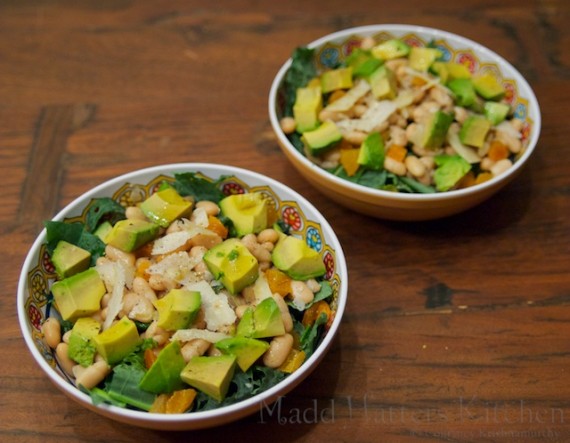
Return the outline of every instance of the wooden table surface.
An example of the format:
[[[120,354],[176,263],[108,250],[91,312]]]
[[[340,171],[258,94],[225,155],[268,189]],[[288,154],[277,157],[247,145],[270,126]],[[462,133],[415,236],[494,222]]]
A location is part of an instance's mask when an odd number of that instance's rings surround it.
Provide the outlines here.
[[[0,210],[0,317],[0,442],[53,442],[226,441],[231,436],[234,441],[442,441],[570,441],[570,124],[568,106],[570,99],[570,3],[565,0],[448,1],[401,0],[397,2],[286,1],[282,2],[230,1],[5,1],[0,2],[0,174],[3,183]],[[16,289],[23,258],[46,220],[89,188],[119,174],[152,165],[178,162],[218,162],[250,169],[282,181],[309,199],[330,221],[345,249],[350,276],[349,303],[335,344],[315,372],[280,403],[280,414],[262,412],[220,428],[189,432],[148,431],[108,420],[71,402],[50,383],[33,360],[21,337],[16,311]],[[383,221],[356,214],[336,205],[309,185],[283,157],[268,122],[267,101],[271,80],[293,48],[342,28],[377,23],[408,23],[435,27],[461,34],[490,47],[514,64],[531,84],[541,104],[543,123],[538,149],[525,171],[502,192],[473,210],[444,220],[414,224]]]

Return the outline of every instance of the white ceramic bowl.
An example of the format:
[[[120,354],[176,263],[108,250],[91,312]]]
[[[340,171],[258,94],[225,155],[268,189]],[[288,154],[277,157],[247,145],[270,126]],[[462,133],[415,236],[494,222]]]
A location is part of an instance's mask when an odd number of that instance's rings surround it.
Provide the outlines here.
[[[342,249],[335,234],[329,224],[311,203],[300,195],[286,186],[268,177],[239,168],[222,165],[191,163],[164,165],[132,172],[118,177],[99,185],[75,200],[55,216],[53,220],[77,220],[84,217],[86,205],[94,198],[107,196],[126,203],[139,201],[147,196],[152,189],[165,178],[172,177],[175,173],[195,172],[214,180],[227,175],[219,187],[226,194],[245,191],[260,191],[273,201],[280,218],[290,225],[292,234],[301,236],[321,253],[327,269],[326,277],[333,287],[336,301],[336,316],[328,332],[314,353],[299,369],[272,388],[247,400],[228,406],[209,411],[181,414],[161,414],[142,412],[106,405],[94,405],[89,396],[79,391],[62,372],[55,361],[53,353],[44,343],[40,327],[46,315],[46,296],[55,277],[53,268],[45,249],[46,235],[45,228],[33,244],[25,260],[19,281],[17,305],[20,325],[26,343],[35,360],[51,381],[66,395],[92,411],[121,422],[148,428],[167,430],[184,430],[211,427],[232,421],[253,413],[268,405],[294,388],[315,369],[329,348],[339,328],[345,307],[347,295],[347,267]]]
[[[363,38],[371,36],[380,41],[399,37],[411,45],[424,46],[433,41],[442,52],[447,61],[457,61],[470,64],[475,72],[482,70],[492,70],[502,81],[507,90],[509,100],[515,110],[515,117],[524,121],[524,152],[508,171],[486,182],[468,188],[432,194],[413,194],[399,193],[370,188],[347,181],[327,172],[309,160],[295,148],[281,129],[279,122],[283,114],[284,93],[283,84],[285,76],[291,65],[291,59],[287,60],[278,72],[271,86],[269,97],[269,116],[281,149],[297,170],[313,185],[328,197],[345,206],[359,212],[380,218],[409,221],[435,219],[455,214],[475,206],[494,194],[517,176],[534,151],[540,134],[541,118],[538,102],[531,88],[519,72],[502,57],[476,42],[442,30],[410,25],[389,24],[365,26],[347,29],[325,36],[308,44],[307,47],[315,49],[314,57],[318,68],[329,66],[343,59],[353,47],[358,46]]]

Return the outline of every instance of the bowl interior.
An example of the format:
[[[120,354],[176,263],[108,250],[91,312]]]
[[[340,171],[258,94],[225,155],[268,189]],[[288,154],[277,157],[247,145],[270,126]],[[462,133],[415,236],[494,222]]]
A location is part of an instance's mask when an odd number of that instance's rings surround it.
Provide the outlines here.
[[[416,194],[396,193],[367,187],[345,180],[327,172],[313,163],[292,144],[280,128],[279,121],[284,114],[286,104],[285,77],[291,65],[291,59],[286,61],[274,79],[269,96],[269,113],[272,126],[277,135],[280,146],[287,151],[287,157],[301,170],[319,177],[311,182],[329,183],[329,194],[334,187],[344,188],[344,194],[351,193],[357,198],[365,199],[366,203],[383,205],[396,201],[412,202],[448,200],[479,192],[486,192],[514,176],[533,152],[540,133],[541,117],[538,102],[530,86],[518,71],[502,57],[485,47],[469,39],[441,30],[418,26],[393,24],[394,25],[375,25],[352,28],[331,34],[309,43],[307,47],[315,49],[313,59],[318,71],[334,68],[342,61],[367,37],[373,37],[377,43],[398,37],[409,45],[421,47],[429,45],[435,47],[442,52],[444,61],[452,61],[466,65],[472,73],[480,73],[489,72],[499,79],[506,90],[505,100],[513,107],[514,117],[523,121],[522,136],[523,148],[512,168],[505,173],[483,183],[467,188],[432,194]]]
[[[60,368],[52,350],[44,343],[40,329],[50,310],[49,295],[50,288],[55,279],[55,270],[46,250],[46,233],[44,229],[34,243],[27,256],[21,272],[18,291],[18,311],[21,328],[27,345],[40,366],[58,388],[73,399],[98,413],[123,422],[158,429],[188,429],[211,426],[239,418],[258,409],[263,404],[268,404],[294,387],[311,372],[324,355],[338,329],[345,306],[347,290],[347,271],[342,249],[331,227],[314,206],[293,190],[265,176],[234,167],[208,164],[174,164],[145,169],[121,176],[100,185],[74,201],[53,218],[54,220],[70,222],[84,221],[88,207],[94,198],[110,197],[126,206],[142,201],[164,180],[170,181],[176,173],[193,172],[210,181],[219,181],[219,188],[226,195],[256,191],[262,193],[269,201],[282,221],[290,227],[292,235],[304,238],[307,243],[321,254],[326,267],[325,279],[329,281],[334,291],[334,307],[337,313],[333,324],[314,354],[295,372],[274,387],[246,401],[209,411],[186,414],[153,414],[104,405],[94,406],[89,396],[79,391]]]

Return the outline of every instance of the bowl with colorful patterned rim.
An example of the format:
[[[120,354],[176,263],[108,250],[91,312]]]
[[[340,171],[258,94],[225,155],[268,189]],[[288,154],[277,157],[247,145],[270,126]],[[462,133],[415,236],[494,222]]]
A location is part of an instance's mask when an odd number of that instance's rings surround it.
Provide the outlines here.
[[[185,413],[160,413],[94,400],[90,393],[76,387],[74,377],[66,371],[52,345],[48,343],[42,327],[48,318],[59,316],[51,289],[57,277],[46,235],[46,228],[41,232],[33,244],[22,267],[17,296],[19,322],[26,344],[34,359],[54,385],[67,396],[92,411],[120,422],[153,429],[172,430],[184,430],[210,427],[233,421],[267,407],[293,389],[313,371],[325,355],[339,329],[347,298],[347,267],[341,246],[330,225],[312,204],[303,197],[283,184],[261,174],[231,166],[201,163],[181,163],[153,167],[136,171],[117,177],[97,186],[75,200],[58,213],[49,223],[79,225],[86,229],[86,218],[96,203],[102,199],[113,202],[124,208],[136,205],[152,195],[166,183],[171,185],[179,176],[190,177],[193,182],[211,187],[222,198],[233,195],[259,193],[266,202],[271,219],[288,235],[300,239],[318,254],[323,270],[318,280],[321,290],[326,287],[328,294],[326,300],[328,309],[322,322],[302,324],[303,316],[288,303],[294,325],[293,335],[313,328],[311,351],[305,353],[294,370],[286,372],[282,365],[270,373],[276,377],[272,383],[262,379],[267,373],[253,372],[254,364],[249,370],[251,374],[234,369],[241,379],[242,387],[235,388],[236,379],[234,375],[223,403],[207,401],[210,406],[199,410],[197,404],[201,392]],[[253,377],[258,386],[267,385],[252,392],[244,392],[244,377]]]
[[[379,218],[410,221],[435,219],[455,214],[476,206],[496,193],[519,174],[535,150],[541,127],[541,116],[538,102],[529,84],[511,64],[498,54],[474,41],[442,30],[410,25],[388,24],[351,28],[330,34],[294,50],[291,58],[282,65],[272,83],[269,95],[269,117],[279,145],[287,158],[304,177],[327,197],[355,211]],[[383,156],[375,163],[369,160],[374,133],[381,133],[382,144]],[[443,113],[448,115],[439,144],[429,135]],[[468,119],[483,122],[486,128],[473,140],[467,128]],[[457,85],[464,83],[475,91],[473,101],[467,100]],[[398,41],[406,51],[389,53],[386,49],[390,41]],[[323,77],[333,71],[344,71],[345,77],[336,74],[337,84]],[[442,178],[459,163],[462,173],[453,173],[453,181]],[[483,89],[485,81],[499,88],[497,94]],[[502,118],[490,113],[492,107],[505,109]],[[431,52],[437,54],[425,64],[422,55]],[[319,87],[317,95],[306,94],[313,85]],[[382,89],[380,81],[384,81],[387,89]],[[362,146],[369,145],[364,156]],[[302,88],[304,98],[298,98]]]

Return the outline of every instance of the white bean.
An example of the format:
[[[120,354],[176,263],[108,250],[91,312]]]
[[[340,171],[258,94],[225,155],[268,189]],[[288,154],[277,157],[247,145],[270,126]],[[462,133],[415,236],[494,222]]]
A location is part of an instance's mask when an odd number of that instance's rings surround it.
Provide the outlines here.
[[[99,384],[111,371],[111,367],[103,359],[94,363],[83,370],[78,372],[76,379],[76,385],[78,386],[82,385],[87,389],[91,389]]]
[[[296,123],[294,118],[290,117],[282,117],[280,121],[280,126],[282,130],[285,134],[290,134],[294,132],[295,132],[296,127]]]
[[[294,340],[291,334],[287,333],[283,335],[275,337],[271,340],[269,347],[263,356],[263,363],[268,367],[273,368],[277,368],[283,364],[287,358],[293,346]]]
[[[313,301],[314,297],[314,294],[305,282],[296,280],[292,280],[291,283],[291,296],[293,297],[294,303],[298,305],[303,306]]]
[[[56,355],[59,363],[64,372],[71,376],[73,375],[73,368],[77,363],[71,359],[68,355],[68,351],[69,347],[67,343],[62,342],[57,345],[56,349]]]
[[[511,160],[507,159],[503,159],[498,161],[491,167],[490,172],[495,176],[499,175],[505,172],[512,167],[513,164]]]
[[[43,332],[45,342],[50,348],[55,349],[61,341],[61,326],[58,318],[50,317],[42,324],[41,329],[42,334]]]
[[[283,321],[284,328],[286,332],[291,332],[293,329],[293,321],[287,305],[282,296],[278,294],[273,294],[272,296],[279,308],[281,312],[281,316]]]
[[[111,245],[106,245],[105,249],[105,253],[106,257],[107,257],[113,261],[117,262],[121,262],[129,267],[134,267],[136,259],[135,254],[126,252],[119,249]]]
[[[384,166],[386,170],[395,174],[399,176],[403,176],[406,175],[407,170],[405,164],[387,156],[384,161]]]
[[[186,363],[194,357],[203,355],[207,351],[211,344],[207,341],[202,339],[193,339],[182,346],[181,351],[183,357]]]
[[[426,166],[421,162],[419,158],[413,155],[410,155],[405,158],[405,164],[408,170],[413,176],[418,177],[423,176],[426,172]]]
[[[204,200],[203,200],[196,203],[195,207],[204,209],[207,215],[213,216],[217,216],[220,212],[220,208],[219,207],[215,202]]]
[[[147,220],[147,218],[141,208],[136,206],[130,206],[126,208],[125,213],[126,218],[130,220]]]

